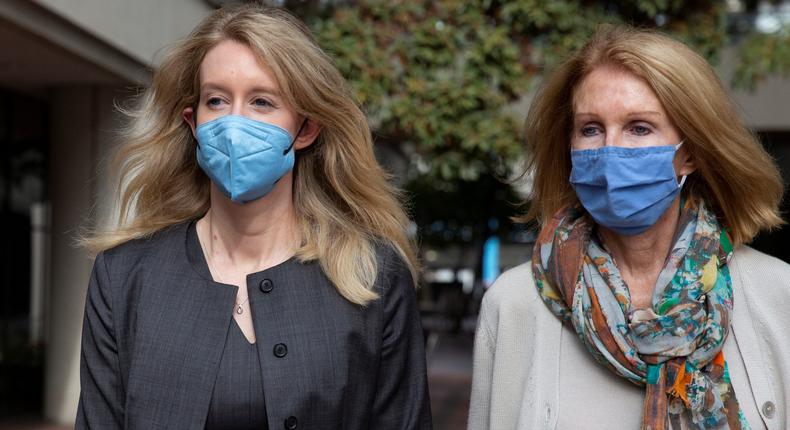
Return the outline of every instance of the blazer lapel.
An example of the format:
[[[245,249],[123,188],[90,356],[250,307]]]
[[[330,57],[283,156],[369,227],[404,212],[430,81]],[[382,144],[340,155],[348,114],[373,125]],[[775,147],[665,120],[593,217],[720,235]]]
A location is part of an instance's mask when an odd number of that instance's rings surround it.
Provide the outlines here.
[[[237,288],[203,279],[191,272],[188,266],[178,270],[165,266],[159,276],[154,276],[156,284],[146,285],[140,299],[137,322],[137,346],[134,350],[130,372],[126,409],[130,412],[129,424],[130,428],[203,428],[210,404],[213,388],[231,320]]]

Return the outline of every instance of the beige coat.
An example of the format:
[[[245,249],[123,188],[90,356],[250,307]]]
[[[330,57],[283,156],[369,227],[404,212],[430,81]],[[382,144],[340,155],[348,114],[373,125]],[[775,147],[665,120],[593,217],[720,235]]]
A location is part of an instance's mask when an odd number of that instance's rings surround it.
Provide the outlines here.
[[[571,329],[562,325],[542,301],[537,292],[529,262],[505,272],[484,296],[475,343],[474,371],[468,429],[638,429],[641,419],[644,390],[625,381],[594,361]],[[735,252],[730,266],[734,293],[734,312],[730,335],[725,343],[724,350],[736,395],[747,420],[753,429],[790,429],[790,277],[790,265],[748,247],[741,247]]]

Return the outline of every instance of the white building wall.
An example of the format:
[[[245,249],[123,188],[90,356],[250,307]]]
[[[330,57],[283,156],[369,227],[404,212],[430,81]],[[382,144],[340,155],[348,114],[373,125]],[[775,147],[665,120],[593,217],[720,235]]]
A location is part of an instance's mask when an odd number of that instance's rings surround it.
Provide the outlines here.
[[[742,119],[748,127],[756,131],[773,131],[790,130],[790,77],[774,76],[757,83],[753,91],[730,89],[730,93],[736,104]],[[725,84],[729,85],[737,59],[734,47],[723,50],[721,63],[717,68],[717,72]]]
[[[740,112],[741,116],[749,127],[757,131],[773,131],[790,130],[790,78],[771,77],[760,83],[754,92],[744,91],[733,91],[732,93]]]
[[[151,63],[163,46],[187,35],[198,22],[213,10],[209,3],[203,0],[33,0],[38,4],[65,18],[99,38],[125,52],[145,64]]]

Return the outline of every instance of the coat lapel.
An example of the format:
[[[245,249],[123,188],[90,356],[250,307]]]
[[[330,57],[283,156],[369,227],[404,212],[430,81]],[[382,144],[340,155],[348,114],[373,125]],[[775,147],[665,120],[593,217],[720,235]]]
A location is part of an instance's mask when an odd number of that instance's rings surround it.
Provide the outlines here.
[[[144,279],[131,280],[141,290],[137,307],[127,400],[127,425],[131,428],[204,428],[214,385],[232,316],[237,287],[216,283],[201,277],[192,268],[182,248],[181,252],[173,252],[166,256],[158,256],[158,265],[149,273],[137,276]]]

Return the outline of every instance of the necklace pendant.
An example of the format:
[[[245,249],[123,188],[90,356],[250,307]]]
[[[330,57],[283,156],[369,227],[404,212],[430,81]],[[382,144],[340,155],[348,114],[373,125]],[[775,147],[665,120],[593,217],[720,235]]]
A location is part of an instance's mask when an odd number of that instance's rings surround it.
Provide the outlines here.
[[[240,315],[243,314],[243,310],[241,305],[238,305],[236,309],[236,313]]]

